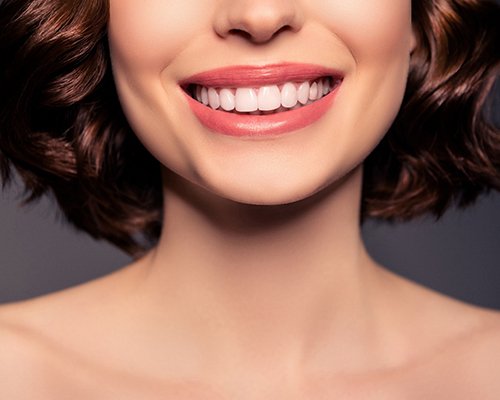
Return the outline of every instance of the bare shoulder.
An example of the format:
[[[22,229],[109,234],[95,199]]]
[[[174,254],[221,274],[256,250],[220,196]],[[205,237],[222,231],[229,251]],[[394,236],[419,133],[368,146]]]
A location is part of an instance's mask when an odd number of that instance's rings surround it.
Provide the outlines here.
[[[428,302],[427,307],[432,310],[428,314],[423,313],[426,318],[425,323],[435,325],[436,331],[447,332],[443,337],[443,348],[456,355],[457,365],[466,365],[468,372],[477,371],[481,377],[486,379],[492,375],[500,390],[500,375],[495,368],[491,370],[491,366],[500,363],[500,311],[470,304],[444,295],[432,293],[428,295]]]
[[[470,335],[464,338],[458,352],[461,356],[466,371],[470,374],[471,380],[477,382],[485,391],[489,388],[491,393],[495,393],[500,399],[500,370],[498,367],[500,364],[500,312],[491,310],[484,310],[480,309],[478,318],[480,322],[476,330],[472,331]]]
[[[455,305],[456,309],[455,318],[460,319],[460,314],[466,315],[462,319],[468,322],[463,325],[465,328],[455,334],[451,335],[438,346],[434,348],[428,363],[423,363],[420,367],[421,376],[431,380],[430,376],[439,377],[440,384],[447,394],[456,399],[475,398],[483,400],[496,399],[500,398],[500,373],[498,367],[500,363],[500,312],[460,303]]]
[[[0,306],[0,398],[19,399],[25,399],[34,398],[35,393],[41,395],[48,376],[47,365],[50,365],[49,354],[41,341],[37,340],[36,335],[29,325],[22,323],[23,318],[20,314],[13,318],[11,313],[18,311],[23,312],[23,306],[17,305]]]
[[[37,309],[42,309],[49,306],[51,299],[39,299],[28,302],[23,302],[0,307],[0,399],[21,400],[44,399],[58,399],[75,398],[74,393],[85,394],[85,388],[90,381],[90,375],[78,362],[59,340],[58,336],[50,331],[50,323],[45,326],[36,319],[30,320],[30,316]],[[52,314],[48,312],[43,316],[48,317]],[[56,313],[51,315],[56,318]]]
[[[91,328],[90,320],[96,322],[109,311],[106,307],[117,302],[116,300],[121,295],[120,291],[126,290],[123,277],[128,271],[117,272],[68,288],[55,292],[29,299],[0,305],[0,346],[5,346],[6,342],[14,340],[26,343],[42,342],[47,343],[51,341],[62,343],[64,338],[73,337],[86,328]],[[0,358],[4,355],[0,351]]]
[[[446,394],[446,398],[492,400],[500,398],[500,373],[498,367],[500,363],[500,314],[495,311],[478,308],[474,313],[477,319],[477,324],[473,328],[454,338],[435,354],[431,363],[424,366],[426,370],[423,375],[427,377],[431,374],[439,377]]]
[[[411,392],[426,391],[420,398],[456,398],[500,399],[500,374],[498,366],[500,362],[500,311],[468,304],[388,272],[383,275],[383,286],[390,300],[382,308],[387,311],[386,319],[396,320],[401,328],[409,354],[399,371],[404,375],[405,388],[411,387]],[[436,397],[435,393],[426,392],[439,389],[446,395]]]
[[[109,311],[104,305],[112,303],[112,299],[118,295],[113,290],[120,278],[118,274],[113,277],[105,277],[57,292],[26,300],[0,305],[0,399],[55,399],[53,389],[63,386],[62,378],[84,377],[85,372],[76,349],[88,349],[99,335],[98,328],[105,319],[102,315]],[[77,383],[68,381],[68,385]]]

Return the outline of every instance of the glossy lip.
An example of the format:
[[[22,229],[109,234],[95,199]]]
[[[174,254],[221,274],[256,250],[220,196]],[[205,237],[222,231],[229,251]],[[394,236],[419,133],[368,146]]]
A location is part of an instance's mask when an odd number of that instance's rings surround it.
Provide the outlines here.
[[[295,131],[310,125],[322,117],[332,105],[343,79],[343,74],[336,70],[310,64],[283,63],[263,66],[238,66],[226,67],[200,73],[181,81],[180,83],[190,108],[200,122],[210,130],[226,135],[240,137],[273,136]],[[297,109],[265,115],[236,114],[214,109],[204,105],[191,97],[187,92],[186,88],[192,84],[196,84],[208,87],[256,87],[273,84],[278,85],[287,82],[301,82],[315,80],[322,77],[332,77],[336,85],[330,93],[319,100]]]

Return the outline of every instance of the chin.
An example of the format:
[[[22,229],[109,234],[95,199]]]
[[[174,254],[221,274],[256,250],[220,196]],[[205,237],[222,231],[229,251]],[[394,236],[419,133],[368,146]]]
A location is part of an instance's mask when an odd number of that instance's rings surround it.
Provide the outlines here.
[[[313,196],[327,186],[334,184],[335,180],[321,179],[319,177],[301,176],[280,176],[273,179],[268,175],[261,179],[252,179],[248,177],[240,175],[237,179],[225,176],[215,180],[211,184],[207,182],[201,185],[211,192],[220,197],[240,203],[252,205],[284,205],[300,201]]]
[[[272,206],[289,204],[303,200],[315,194],[319,190],[311,191],[293,189],[280,191],[272,193],[258,190],[246,189],[247,188],[229,193],[216,193],[219,195],[236,202],[244,204],[253,205]]]

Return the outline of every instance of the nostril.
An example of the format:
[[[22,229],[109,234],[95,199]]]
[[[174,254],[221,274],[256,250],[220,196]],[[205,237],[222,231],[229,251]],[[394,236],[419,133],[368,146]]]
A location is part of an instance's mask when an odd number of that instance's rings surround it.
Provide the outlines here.
[[[234,28],[235,29],[231,29],[227,32],[231,35],[240,36],[247,40],[252,40],[252,35],[248,32],[242,29],[238,29]]]
[[[292,29],[292,27],[288,25],[285,25],[276,30],[274,29],[249,29],[233,28],[228,31],[229,34],[241,37],[246,40],[251,41],[255,43],[265,43],[284,32]]]

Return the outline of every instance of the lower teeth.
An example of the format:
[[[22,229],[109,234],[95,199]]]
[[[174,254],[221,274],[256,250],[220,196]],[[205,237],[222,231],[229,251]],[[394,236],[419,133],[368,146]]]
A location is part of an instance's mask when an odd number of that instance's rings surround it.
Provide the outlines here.
[[[297,105],[291,108],[286,108],[282,106],[279,108],[275,110],[267,111],[263,111],[259,110],[251,112],[240,112],[236,110],[226,111],[221,108],[218,108],[217,111],[221,111],[241,115],[269,115],[294,110],[306,106],[299,103]],[[306,105],[310,104],[313,102],[309,101]]]

